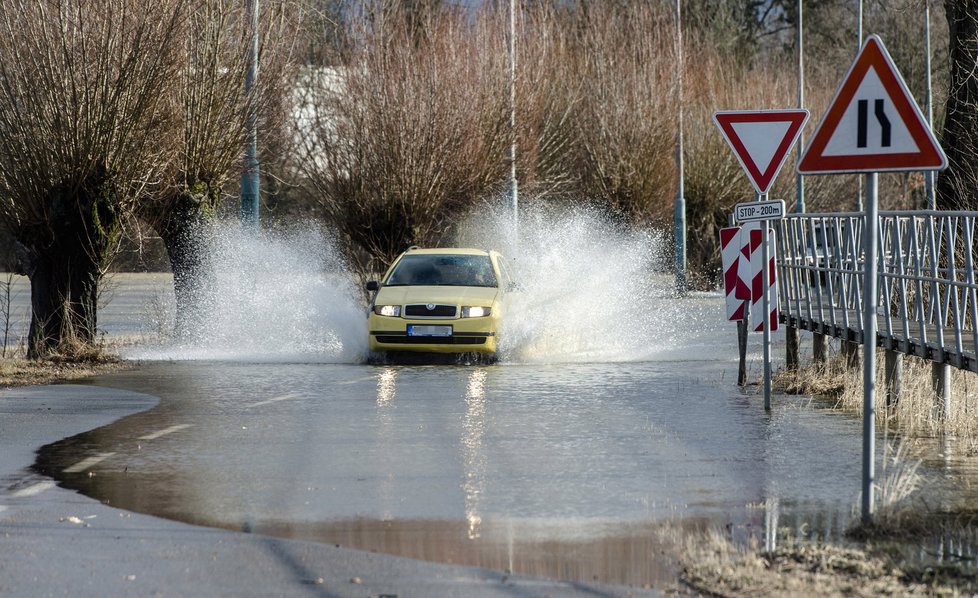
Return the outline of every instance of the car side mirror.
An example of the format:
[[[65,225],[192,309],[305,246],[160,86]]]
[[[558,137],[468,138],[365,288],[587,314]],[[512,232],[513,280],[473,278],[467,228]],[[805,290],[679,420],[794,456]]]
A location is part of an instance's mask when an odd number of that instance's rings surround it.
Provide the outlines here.
[[[372,280],[366,283],[366,290],[369,292],[374,292],[379,291],[380,285],[378,281]]]

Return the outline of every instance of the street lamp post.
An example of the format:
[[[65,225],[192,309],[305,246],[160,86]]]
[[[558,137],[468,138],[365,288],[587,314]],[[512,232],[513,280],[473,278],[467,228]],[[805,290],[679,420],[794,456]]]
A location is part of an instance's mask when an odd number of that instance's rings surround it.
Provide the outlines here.
[[[675,269],[675,287],[677,295],[684,295],[687,290],[686,207],[684,193],[683,118],[683,92],[682,88],[683,66],[683,58],[681,16],[681,0],[676,0],[676,39],[677,57],[676,88],[678,115],[676,146],[677,190],[674,207]]]
[[[246,142],[241,175],[240,208],[241,223],[248,228],[257,229],[259,224],[259,194],[260,190],[259,175],[260,171],[257,155],[257,112],[254,88],[256,82],[258,66],[258,51],[259,47],[258,26],[259,0],[246,0],[246,9],[252,28],[252,32],[244,90],[247,102],[247,125]]]
[[[804,109],[804,65],[803,42],[803,0],[798,0],[797,8],[798,12],[797,21],[797,65],[798,77],[797,100],[799,109]],[[796,176],[796,213],[804,213],[806,209],[804,191],[804,178],[799,172]],[[803,154],[804,140],[804,133],[802,130],[799,134],[797,144],[797,159],[799,163]]]
[[[933,107],[931,51],[931,36],[929,0],[925,0],[924,9],[926,58],[925,62],[926,78],[926,97],[927,119],[928,125],[933,132]],[[925,191],[928,210],[936,210],[935,177],[937,172],[929,170],[924,172],[925,180]]]
[[[510,0],[509,7],[509,32],[508,49],[510,73],[509,83],[510,119],[510,131],[511,139],[509,159],[510,174],[511,207],[512,211],[514,236],[516,234],[519,220],[518,205],[518,186],[516,164],[517,140],[516,117],[516,58],[515,49],[516,27],[516,4],[518,0]]]

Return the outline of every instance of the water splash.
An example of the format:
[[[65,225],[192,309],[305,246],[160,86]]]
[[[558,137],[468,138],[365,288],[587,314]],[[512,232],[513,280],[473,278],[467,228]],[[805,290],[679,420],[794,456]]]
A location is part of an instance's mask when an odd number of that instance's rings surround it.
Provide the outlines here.
[[[138,359],[333,362],[358,362],[365,357],[367,333],[365,310],[355,280],[329,237],[316,227],[307,225],[282,231],[264,231],[257,235],[228,224],[212,237],[205,261],[205,281],[195,299],[190,319],[196,323],[187,336],[162,347],[144,347],[131,349],[126,356]]]
[[[715,330],[721,321],[712,296],[678,300],[673,297],[673,278],[664,268],[663,255],[668,246],[661,232],[624,226],[596,209],[580,208],[538,206],[522,209],[516,235],[510,214],[499,212],[468,221],[461,236],[462,244],[500,249],[510,259],[521,289],[511,294],[500,336],[500,350],[503,362],[607,362],[702,358],[704,346],[697,344],[695,331]]]
[[[500,336],[500,357],[504,363],[606,362],[715,359],[714,332],[723,324],[718,293],[678,300],[673,297],[673,281],[662,262],[668,243],[658,231],[625,227],[597,210],[579,207],[547,207],[539,205],[523,209],[517,233],[506,210],[487,210],[461,224],[458,245],[498,249],[509,258],[521,288],[511,294]],[[140,359],[325,362],[354,363],[367,359],[366,307],[356,281],[331,238],[312,224],[255,236],[229,224],[212,241],[207,259],[208,283],[194,302],[197,325],[190,336],[163,347],[139,347],[128,351],[126,357]]]

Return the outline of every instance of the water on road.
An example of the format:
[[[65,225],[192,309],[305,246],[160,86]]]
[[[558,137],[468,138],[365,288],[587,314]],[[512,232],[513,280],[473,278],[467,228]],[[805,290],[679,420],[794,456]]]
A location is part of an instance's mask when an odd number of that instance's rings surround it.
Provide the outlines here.
[[[660,559],[662,525],[730,524],[738,535],[763,537],[765,516],[773,508],[786,521],[825,527],[828,534],[843,526],[859,488],[859,422],[849,417],[809,409],[784,399],[766,416],[758,398],[738,391],[728,362],[683,360],[628,364],[500,365],[488,367],[393,367],[337,364],[273,364],[181,363],[151,364],[92,382],[162,396],[160,407],[55,445],[44,453],[40,466],[68,485],[119,507],[196,523],[346,545],[424,558],[583,579],[642,584],[670,576],[669,563]],[[64,472],[78,461],[107,454],[97,465]]]
[[[741,540],[761,539],[772,527],[793,528],[810,535],[833,535],[844,527],[859,497],[861,444],[859,420],[839,413],[813,410],[803,398],[776,397],[774,410],[766,415],[755,387],[737,388],[735,327],[722,319],[722,297],[716,293],[674,299],[669,277],[654,274],[660,254],[656,235],[621,232],[589,214],[526,214],[521,241],[502,240],[522,280],[502,336],[503,356],[495,366],[366,366],[364,300],[327,238],[312,230],[244,242],[234,235],[214,245],[210,281],[198,303],[196,334],[166,343],[153,342],[147,316],[162,329],[173,314],[158,286],[139,286],[134,299],[120,283],[121,312],[104,309],[102,324],[123,330],[126,317],[136,320],[143,339],[123,352],[141,363],[137,369],[96,379],[90,382],[160,396],[159,407],[45,448],[37,466],[63,484],[119,507],[195,523],[567,579],[657,585],[675,580],[675,545],[688,527],[716,526]],[[465,245],[483,246],[492,222],[468,228]]]

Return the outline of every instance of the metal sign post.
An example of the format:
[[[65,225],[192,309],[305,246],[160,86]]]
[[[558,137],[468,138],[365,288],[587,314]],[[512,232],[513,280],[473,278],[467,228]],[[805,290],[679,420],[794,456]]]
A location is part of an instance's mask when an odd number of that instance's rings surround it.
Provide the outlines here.
[[[875,445],[876,354],[877,338],[877,305],[878,299],[877,276],[878,231],[879,227],[878,212],[878,173],[866,173],[865,178],[865,232],[864,243],[865,265],[864,278],[864,322],[863,331],[864,365],[863,445],[862,484],[862,519],[864,523],[870,522],[874,511]]]
[[[871,34],[866,40],[821,121],[797,168],[799,174],[865,173],[864,277],[863,302],[864,392],[862,478],[862,521],[871,522],[874,510],[876,365],[878,284],[878,173],[884,171],[941,170],[947,166],[946,158],[881,40]]]
[[[771,279],[769,240],[770,230],[768,219],[784,218],[784,200],[767,201],[767,193],[809,117],[808,110],[789,110],[736,111],[719,111],[713,114],[714,121],[743,168],[755,189],[755,203],[737,205],[736,216],[739,222],[762,220],[761,252],[762,318],[764,373],[764,407],[766,411],[771,411],[771,362],[770,349],[771,327]]]
[[[762,301],[763,317],[763,345],[764,379],[763,383],[764,399],[764,410],[769,413],[771,409],[771,368],[770,347],[771,343],[770,290],[769,221],[764,218],[762,228],[762,289],[763,297]],[[767,192],[757,196],[758,202],[767,200]]]

